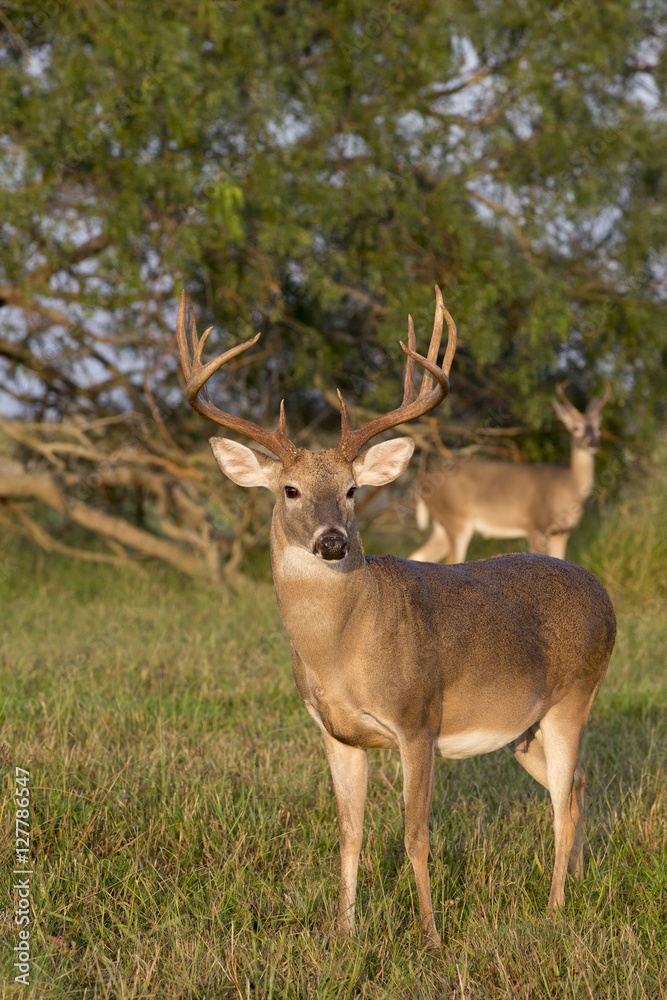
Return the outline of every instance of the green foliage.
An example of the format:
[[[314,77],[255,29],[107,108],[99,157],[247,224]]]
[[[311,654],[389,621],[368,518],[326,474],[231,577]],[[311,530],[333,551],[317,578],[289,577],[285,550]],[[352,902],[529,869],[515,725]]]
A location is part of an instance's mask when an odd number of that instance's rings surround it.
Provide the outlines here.
[[[33,412],[113,411],[123,405],[146,409],[139,386],[147,362],[167,421],[182,421],[171,353],[175,296],[186,282],[205,318],[218,324],[212,350],[261,329],[272,360],[237,367],[229,391],[239,408],[271,420],[286,393],[291,425],[304,424],[325,407],[313,386],[340,387],[368,407],[396,405],[407,311],[417,314],[421,344],[431,323],[434,281],[440,283],[460,331],[451,416],[460,422],[522,422],[534,433],[526,451],[540,454],[555,382],[569,373],[581,402],[613,378],[616,393],[605,417],[613,432],[647,448],[665,412],[660,385],[666,358],[664,286],[667,215],[664,183],[665,11],[653,4],[511,2],[431,3],[267,2],[98,3],[5,3],[0,102],[0,270],[4,311],[4,388]],[[64,378],[86,385],[85,393],[71,391]]]

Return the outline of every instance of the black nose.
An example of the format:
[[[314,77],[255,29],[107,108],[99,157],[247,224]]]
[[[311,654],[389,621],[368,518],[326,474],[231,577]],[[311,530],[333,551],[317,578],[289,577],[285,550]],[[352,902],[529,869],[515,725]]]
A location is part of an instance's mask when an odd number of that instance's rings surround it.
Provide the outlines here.
[[[349,547],[347,537],[341,533],[336,531],[332,531],[320,537],[316,543],[315,548],[316,553],[326,560],[341,560],[346,554]]]

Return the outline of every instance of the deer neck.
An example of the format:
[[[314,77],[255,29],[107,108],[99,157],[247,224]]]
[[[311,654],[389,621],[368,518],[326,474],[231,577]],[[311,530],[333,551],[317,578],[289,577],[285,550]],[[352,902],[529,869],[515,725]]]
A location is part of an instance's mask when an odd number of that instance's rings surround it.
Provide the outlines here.
[[[278,518],[274,516],[271,529],[271,557],[275,588],[281,617],[293,644],[304,661],[312,663],[336,663],[355,641],[366,617],[373,620],[377,604],[377,586],[366,561],[361,538],[355,524],[349,534],[349,552],[343,560],[326,562],[304,547],[288,542]]]
[[[570,468],[574,487],[578,500],[582,502],[589,496],[592,491],[594,482],[594,471],[595,455],[586,448],[579,447],[573,442],[571,448],[571,455]]]

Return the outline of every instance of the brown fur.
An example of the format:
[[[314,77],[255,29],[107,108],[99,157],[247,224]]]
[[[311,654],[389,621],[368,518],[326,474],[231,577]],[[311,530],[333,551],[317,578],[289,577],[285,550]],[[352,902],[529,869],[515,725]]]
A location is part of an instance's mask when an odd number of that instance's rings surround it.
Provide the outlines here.
[[[406,847],[416,869],[423,932],[428,945],[437,946],[426,865],[433,757],[441,740],[464,741],[452,756],[468,756],[475,732],[496,731],[515,749],[518,762],[552,791],[557,847],[550,906],[562,905],[566,866],[580,876],[582,869],[583,772],[577,760],[580,738],[613,648],[616,621],[609,597],[597,578],[580,566],[537,554],[509,555],[450,567],[383,556],[366,558],[347,493],[355,471],[332,453],[305,454],[286,469],[276,466],[272,488],[278,497],[272,523],[271,552],[279,609],[291,639],[294,677],[299,693],[324,734],[339,810],[342,869],[340,916],[342,929],[353,930],[356,874],[366,783],[365,750],[372,747],[398,747],[403,758],[406,805]],[[310,553],[319,526],[346,532],[350,549],[345,559],[330,566]],[[301,490],[299,508],[283,494],[286,483]]]
[[[211,447],[224,473],[241,486],[267,486],[276,496],[271,532],[271,557],[279,610],[290,637],[295,683],[309,711],[322,730],[337,802],[341,860],[339,925],[346,934],[354,931],[356,887],[367,784],[367,747],[398,747],[402,756],[406,850],[415,871],[422,934],[429,948],[438,946],[428,875],[428,824],[433,790],[435,754],[460,758],[510,745],[521,765],[550,790],[554,808],[555,858],[549,906],[563,905],[566,868],[579,878],[582,872],[584,774],[577,761],[580,739],[614,644],[615,624],[613,609],[602,585],[587,570],[540,556],[508,556],[454,568],[420,564],[387,556],[366,559],[354,516],[353,487],[389,483],[404,472],[415,444],[406,438],[382,442],[359,456],[360,447],[379,431],[425,414],[444,398],[456,342],[456,330],[436,287],[436,315],[428,359],[417,354],[410,320],[404,400],[400,407],[352,432],[341,400],[342,435],[340,448],[313,453],[297,449],[285,436],[284,409],[275,433],[220,411],[201,390],[212,373],[254,344],[256,337],[204,365],[193,320],[189,328],[195,357],[190,358],[186,333],[186,295],[181,296],[177,333],[189,400],[198,412],[271,448],[276,459],[229,439],[211,438]],[[429,373],[413,402],[412,381],[415,360]],[[449,328],[442,370],[435,365],[444,321]]]
[[[554,402],[554,408],[571,435],[571,458],[569,466],[542,464],[516,464],[505,462],[472,460],[452,463],[423,476],[417,484],[416,494],[423,507],[418,519],[431,517],[433,524],[432,536],[409,557],[423,561],[436,561],[446,557],[450,564],[464,561],[470,540],[475,532],[489,538],[527,538],[532,551],[564,558],[568,537],[581,519],[585,502],[593,489],[595,456],[599,448],[601,412],[608,395],[599,400],[592,400],[583,415],[560,392],[563,403]]]

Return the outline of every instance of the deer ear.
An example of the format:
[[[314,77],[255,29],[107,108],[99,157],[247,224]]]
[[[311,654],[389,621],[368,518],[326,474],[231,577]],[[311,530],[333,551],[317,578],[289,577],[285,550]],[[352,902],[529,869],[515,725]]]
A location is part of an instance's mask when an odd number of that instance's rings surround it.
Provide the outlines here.
[[[278,459],[257,451],[230,439],[211,437],[209,442],[214,455],[220,467],[226,476],[238,485],[247,487],[260,486],[273,490],[273,474],[282,463]]]
[[[577,421],[575,419],[572,413],[562,404],[554,400],[552,404],[558,418],[564,425],[567,429],[571,431]],[[579,422],[583,421],[583,417],[581,417]]]
[[[353,472],[358,485],[383,485],[395,480],[404,472],[413,453],[415,446],[415,441],[408,437],[393,439],[383,442],[372,447],[353,462]]]

